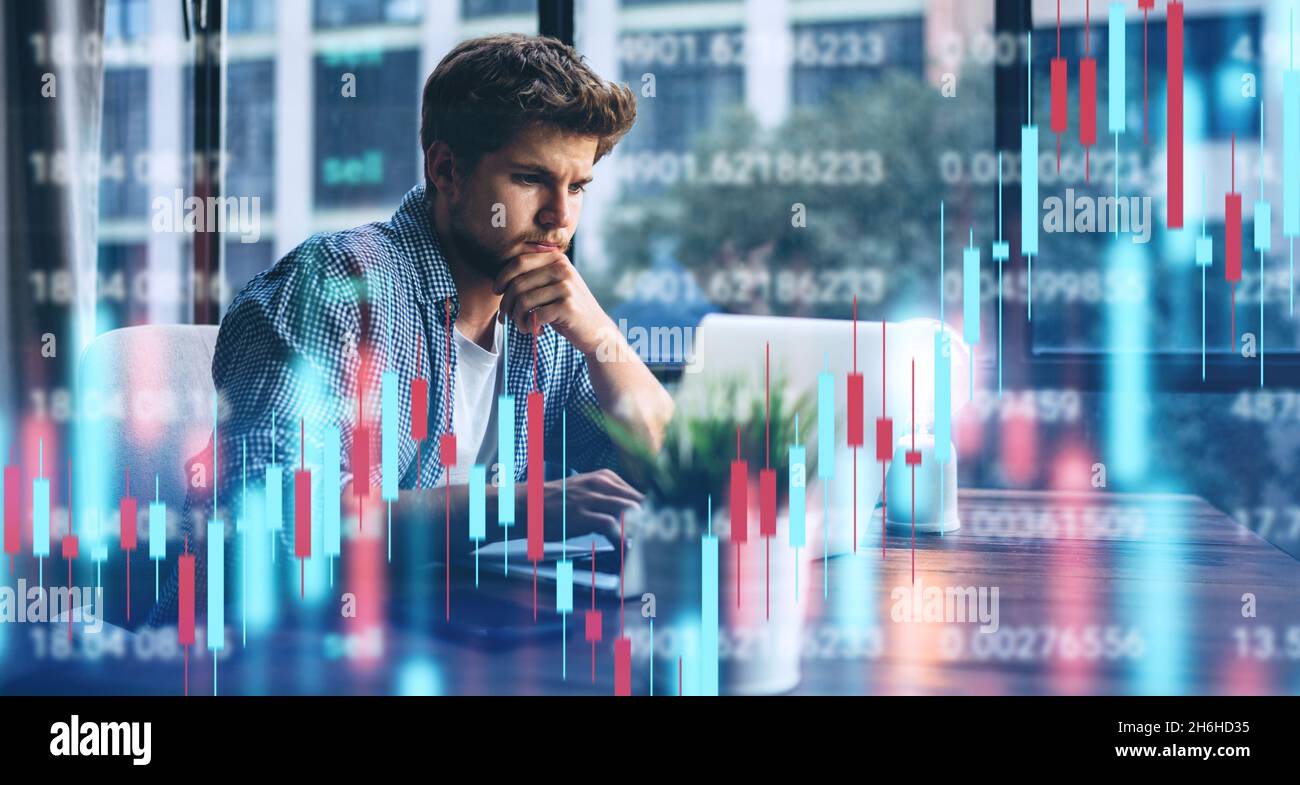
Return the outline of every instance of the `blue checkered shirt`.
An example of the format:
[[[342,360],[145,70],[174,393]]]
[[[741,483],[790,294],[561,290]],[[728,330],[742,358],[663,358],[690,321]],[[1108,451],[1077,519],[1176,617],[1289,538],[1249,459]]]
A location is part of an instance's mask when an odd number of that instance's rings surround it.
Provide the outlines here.
[[[235,298],[222,321],[211,371],[220,400],[215,487],[222,510],[237,510],[246,471],[250,486],[273,458],[284,468],[283,504],[285,515],[278,548],[293,557],[293,472],[305,447],[308,458],[322,450],[321,430],[329,424],[341,428],[342,483],[352,480],[353,435],[358,422],[358,384],[363,391],[362,414],[371,436],[369,469],[371,488],[381,487],[380,436],[381,374],[391,369],[399,379],[397,468],[400,488],[431,487],[441,482],[445,468],[438,460],[438,437],[448,431],[448,400],[454,399],[457,362],[456,341],[448,342],[448,323],[454,324],[459,310],[458,296],[432,220],[432,211],[422,184],[410,190],[391,220],[309,238],[269,269],[255,276]],[[527,472],[527,394],[536,388],[544,394],[546,460],[559,463],[562,413],[567,412],[567,462],[572,472],[618,467],[617,450],[603,427],[585,356],[547,325],[535,337],[506,324],[506,392],[515,399],[514,476],[522,483]],[[197,547],[196,525],[212,514],[212,500],[206,488],[190,488],[182,518],[182,532],[196,556],[195,608],[205,606],[205,547]],[[411,435],[411,379],[428,380],[428,434],[417,462],[417,444]],[[173,624],[177,618],[178,578],[173,557],[170,578],[150,616],[150,624]],[[233,515],[223,512],[227,532],[226,572],[232,571]],[[210,466],[211,442],[204,462]]]

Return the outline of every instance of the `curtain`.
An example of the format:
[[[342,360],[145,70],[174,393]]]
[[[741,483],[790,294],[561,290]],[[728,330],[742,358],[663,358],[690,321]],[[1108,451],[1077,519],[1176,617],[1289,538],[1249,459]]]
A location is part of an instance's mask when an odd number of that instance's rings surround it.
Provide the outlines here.
[[[63,406],[54,404],[59,391],[69,391],[79,352],[94,335],[98,198],[97,172],[100,147],[103,71],[104,0],[51,0],[0,4],[0,60],[4,67],[0,91],[5,111],[0,119],[0,260],[5,284],[0,293],[0,343],[5,353],[5,373],[0,384],[0,409],[8,420],[8,440],[19,436],[14,419],[21,411],[24,421],[44,413],[59,421]]]

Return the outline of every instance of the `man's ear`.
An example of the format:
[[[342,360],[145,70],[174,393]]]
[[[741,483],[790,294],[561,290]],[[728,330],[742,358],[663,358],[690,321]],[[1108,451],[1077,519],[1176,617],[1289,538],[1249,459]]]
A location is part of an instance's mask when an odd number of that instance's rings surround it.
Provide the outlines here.
[[[450,147],[445,141],[434,141],[426,151],[425,158],[425,167],[426,175],[438,192],[452,200],[457,199],[457,177],[456,164]]]

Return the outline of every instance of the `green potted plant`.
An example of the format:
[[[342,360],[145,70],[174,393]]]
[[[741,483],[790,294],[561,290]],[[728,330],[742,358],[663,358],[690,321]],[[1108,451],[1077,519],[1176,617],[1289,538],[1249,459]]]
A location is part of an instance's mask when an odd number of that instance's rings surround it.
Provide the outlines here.
[[[767,396],[744,377],[727,378],[697,392],[693,398],[677,395],[677,412],[658,455],[649,454],[615,426],[610,432],[626,454],[624,472],[631,482],[647,491],[647,502],[629,531],[635,542],[629,559],[643,572],[645,590],[655,596],[661,634],[655,649],[655,668],[670,682],[681,667],[688,676],[704,661],[697,647],[701,638],[702,538],[707,532],[706,508],[712,496],[712,532],[718,536],[719,678],[725,692],[764,693],[785,691],[798,682],[803,607],[794,601],[797,555],[791,553],[783,533],[788,506],[789,448],[795,441],[795,420],[799,421],[799,443],[804,445],[816,430],[810,395],[791,398],[780,374],[776,373]],[[748,462],[748,547],[731,547],[729,516],[731,468],[739,444],[739,456]],[[769,465],[777,474],[778,537],[761,541],[758,528],[758,472]],[[815,450],[809,449],[806,473],[815,474]],[[771,644],[752,649],[740,642],[756,639]],[[743,613],[738,612],[736,596],[748,597]],[[770,618],[760,610],[770,594]],[[767,572],[763,566],[766,558],[773,560]]]

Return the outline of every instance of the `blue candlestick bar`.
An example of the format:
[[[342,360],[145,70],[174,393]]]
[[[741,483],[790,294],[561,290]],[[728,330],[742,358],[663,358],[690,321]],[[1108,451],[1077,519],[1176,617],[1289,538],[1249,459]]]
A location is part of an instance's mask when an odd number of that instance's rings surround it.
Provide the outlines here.
[[[1115,234],[1119,231],[1118,215],[1119,183],[1119,135],[1126,130],[1126,50],[1125,5],[1121,2],[1112,2],[1109,7],[1108,32],[1108,66],[1109,78],[1108,101],[1108,130],[1115,135],[1115,219],[1113,223]]]
[[[398,498],[398,380],[395,372],[390,370],[384,372],[381,377],[381,498],[388,502],[387,519],[387,559],[391,564],[392,556],[392,534],[391,530],[392,510],[392,502]]]
[[[155,480],[155,499],[149,506],[148,526],[149,548],[149,556],[155,563],[155,602],[159,599],[159,563],[166,558],[166,504],[160,501],[160,482],[159,477],[156,473]]]
[[[1266,282],[1264,268],[1265,253],[1271,249],[1271,205],[1264,197],[1264,184],[1263,167],[1261,167],[1260,198],[1254,205],[1254,248],[1259,252],[1260,286],[1260,301],[1259,314],[1260,320],[1258,348],[1259,356],[1259,379],[1260,387],[1264,387],[1264,307]],[[1261,96],[1259,103],[1260,125],[1260,160],[1264,161],[1264,102]]]
[[[951,418],[951,345],[950,336],[946,328],[943,287],[944,265],[943,255],[945,227],[943,202],[940,206],[940,293],[941,317],[934,339],[935,375],[934,417],[935,421],[935,458],[942,465],[950,459],[949,453]],[[942,520],[942,493],[940,499]],[[940,531],[942,536],[942,525]]]
[[[934,335],[935,367],[935,459],[941,466],[947,463],[951,458],[951,337],[944,326],[940,324],[939,331]],[[940,488],[940,532],[943,536],[944,495]]]
[[[325,427],[322,434],[323,440],[321,482],[323,542],[323,552],[329,560],[330,583],[332,587],[333,567],[333,558],[341,555],[341,531],[342,471],[341,461],[342,449],[341,429],[338,425]]]
[[[219,519],[209,519],[207,530],[207,572],[207,647],[213,654],[214,680],[214,696],[217,692],[216,673],[216,653],[224,648],[224,523]]]
[[[1002,152],[998,153],[998,241],[993,244],[991,257],[997,263],[998,275],[998,395],[1001,399],[1002,391],[1002,276],[1003,265],[1010,257],[1010,250],[1009,243],[1003,240],[1002,219],[1003,200],[1002,177]]]
[[[1202,215],[1202,231],[1201,236],[1197,238],[1195,249],[1195,263],[1202,271],[1202,382],[1206,380],[1206,281],[1207,271],[1212,263],[1212,239],[1206,234],[1206,224],[1205,177],[1203,172]]]
[[[1294,316],[1294,238],[1300,234],[1300,76],[1294,68],[1294,10],[1291,16],[1291,52],[1289,66],[1283,74],[1283,235],[1289,239],[1290,251],[1289,300],[1290,313]]]
[[[473,464],[470,469],[469,478],[469,537],[476,543],[475,556],[475,586],[479,585],[479,558],[476,546],[486,538],[486,466],[481,464]]]
[[[224,522],[217,517],[218,503],[217,493],[219,460],[218,451],[219,440],[218,431],[218,400],[214,394],[213,403],[213,445],[212,460],[213,517],[208,520],[207,533],[207,648],[213,652],[213,695],[217,695],[217,659],[216,652],[224,648]]]
[[[709,496],[707,510],[707,534],[701,539],[702,573],[701,618],[701,650],[702,660],[700,673],[702,695],[717,696],[719,672],[718,656],[719,616],[718,576],[719,566],[719,540],[712,530],[711,496]]]
[[[503,393],[498,399],[498,458],[499,464],[498,487],[498,523],[505,531],[506,546],[502,570],[508,575],[508,557],[509,529],[515,524],[515,411],[514,396]],[[508,370],[509,334],[509,325],[507,324],[503,348],[503,363]]]
[[[827,559],[829,538],[828,529],[830,515],[829,492],[829,485],[834,473],[835,406],[834,387],[834,380],[828,366],[828,355],[824,355],[824,369],[818,376],[818,460],[817,473],[823,489],[823,555],[824,597],[828,596]]]
[[[794,419],[795,433],[795,443],[789,447],[789,542],[795,552],[795,601],[798,602],[799,588],[799,548],[804,547],[806,543],[806,464],[806,448],[799,444],[799,424],[797,411]]]
[[[43,586],[43,558],[50,554],[51,527],[50,512],[50,484],[48,479],[43,477],[43,439],[38,441],[38,475],[33,481],[33,555],[38,558],[38,575],[39,585]]]
[[[272,564],[275,560],[277,532],[283,528],[283,468],[276,463],[276,440],[277,436],[275,414],[273,410],[271,428],[272,440],[271,461],[266,465],[265,486],[265,521],[270,533],[270,547]]]
[[[562,617],[562,680],[567,680],[567,616],[573,612],[573,562],[567,559],[567,412],[562,412],[562,469],[561,473],[562,503],[561,511],[562,531],[561,542],[565,544],[562,558],[557,564],[556,606],[558,612]]]
[[[33,555],[37,557],[44,557],[50,554],[51,525],[50,518],[50,487],[49,480],[43,477],[43,438],[38,443],[38,475],[33,481]]]
[[[970,235],[970,244],[963,251],[963,336],[970,349],[970,388],[969,397],[973,400],[973,376],[975,364],[975,351],[980,339],[980,296],[980,261],[981,255],[979,247],[973,243],[973,226]]]
[[[1021,129],[1022,188],[1021,193],[1021,250],[1027,261],[1027,320],[1032,320],[1032,257],[1038,253],[1039,234],[1038,217],[1039,186],[1038,169],[1039,129],[1032,121],[1032,33],[1027,33],[1027,123]]]

